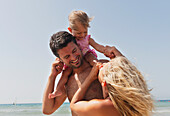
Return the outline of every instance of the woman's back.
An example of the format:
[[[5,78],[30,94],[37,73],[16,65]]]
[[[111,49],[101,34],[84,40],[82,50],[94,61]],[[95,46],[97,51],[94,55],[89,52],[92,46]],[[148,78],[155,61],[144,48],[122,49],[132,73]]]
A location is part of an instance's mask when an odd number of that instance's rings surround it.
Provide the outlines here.
[[[89,100],[87,104],[86,103],[83,105],[87,105],[86,108],[81,110],[80,112],[80,110],[77,112],[78,116],[120,116],[120,115],[116,109],[113,105],[112,101],[111,100],[107,98],[108,99],[95,99],[90,101]]]

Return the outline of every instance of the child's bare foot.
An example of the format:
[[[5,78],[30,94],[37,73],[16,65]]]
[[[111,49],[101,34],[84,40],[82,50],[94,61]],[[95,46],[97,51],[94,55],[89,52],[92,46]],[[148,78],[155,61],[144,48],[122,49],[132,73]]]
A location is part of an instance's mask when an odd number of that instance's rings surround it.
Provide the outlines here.
[[[56,89],[55,92],[49,94],[48,97],[50,99],[54,98],[58,96],[61,96],[64,92],[64,85],[67,83],[68,77],[71,73],[72,72],[72,68],[68,67],[66,67],[63,71],[62,76],[59,81]]]
[[[61,91],[57,91],[57,89],[54,93],[50,93],[48,96],[49,99],[52,99],[58,96],[61,96],[62,94],[62,92]]]

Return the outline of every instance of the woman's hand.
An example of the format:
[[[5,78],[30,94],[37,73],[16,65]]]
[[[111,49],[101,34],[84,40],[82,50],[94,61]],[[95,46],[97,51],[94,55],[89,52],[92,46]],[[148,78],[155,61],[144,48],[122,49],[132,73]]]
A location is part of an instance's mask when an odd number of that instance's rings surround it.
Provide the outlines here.
[[[92,80],[96,80],[98,78],[98,74],[99,70],[102,66],[102,63],[100,62],[94,61],[95,65],[94,63],[93,67],[90,73],[91,74],[89,74]]]

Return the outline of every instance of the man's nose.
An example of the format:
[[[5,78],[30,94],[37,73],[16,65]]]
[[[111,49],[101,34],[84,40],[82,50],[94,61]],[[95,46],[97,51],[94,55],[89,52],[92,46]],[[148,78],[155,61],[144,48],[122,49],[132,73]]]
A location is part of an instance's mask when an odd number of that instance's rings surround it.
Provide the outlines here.
[[[72,54],[71,57],[72,60],[75,60],[76,59],[76,55],[74,54]]]

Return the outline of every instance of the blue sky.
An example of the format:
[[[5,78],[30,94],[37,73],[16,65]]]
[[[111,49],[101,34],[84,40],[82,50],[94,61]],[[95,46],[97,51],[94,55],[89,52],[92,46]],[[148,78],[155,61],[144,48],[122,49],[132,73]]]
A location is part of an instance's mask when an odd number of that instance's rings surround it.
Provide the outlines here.
[[[69,0],[71,1],[62,0],[0,0],[0,58],[1,56],[0,65],[0,89],[1,95],[0,104],[5,103],[11,103],[16,100],[19,103],[25,103],[42,102],[43,92],[51,69],[51,65],[55,58],[49,48],[49,39],[52,34],[58,31],[67,30],[68,24],[68,16],[71,11],[76,10],[82,10],[88,13],[89,16],[93,16],[95,17],[90,24],[89,34],[99,43],[106,45],[110,45],[115,46],[130,60],[139,68],[144,75],[148,83],[149,88],[153,88],[152,93],[155,99],[170,99],[169,87],[170,78],[169,74],[170,64],[170,11],[170,0],[144,0],[140,1],[132,0],[104,0],[106,1],[90,0],[83,1],[77,0]],[[99,58],[105,58],[102,54],[98,53]]]

